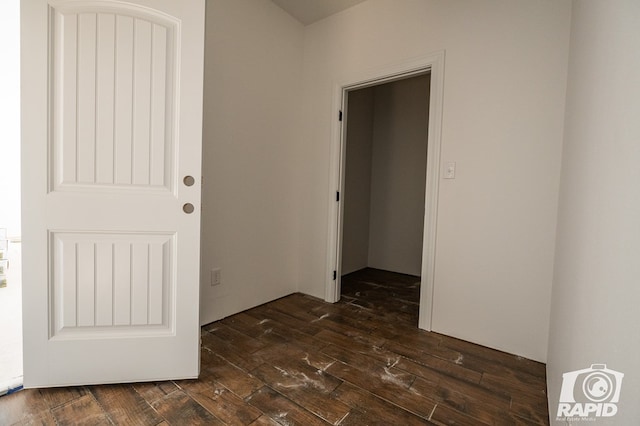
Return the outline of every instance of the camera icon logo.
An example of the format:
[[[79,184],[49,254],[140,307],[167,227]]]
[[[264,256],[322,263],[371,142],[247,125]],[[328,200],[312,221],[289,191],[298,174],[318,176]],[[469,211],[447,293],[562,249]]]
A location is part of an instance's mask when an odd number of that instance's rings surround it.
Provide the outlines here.
[[[611,399],[613,392],[615,388],[611,379],[608,375],[598,371],[596,371],[589,374],[583,381],[582,390],[585,396],[590,400],[594,402],[602,402]]]
[[[615,415],[617,411],[616,403],[619,401],[622,381],[624,374],[607,368],[605,364],[593,364],[590,368],[564,373],[559,401],[558,416],[572,417],[576,416],[583,417],[596,416],[609,417]]]

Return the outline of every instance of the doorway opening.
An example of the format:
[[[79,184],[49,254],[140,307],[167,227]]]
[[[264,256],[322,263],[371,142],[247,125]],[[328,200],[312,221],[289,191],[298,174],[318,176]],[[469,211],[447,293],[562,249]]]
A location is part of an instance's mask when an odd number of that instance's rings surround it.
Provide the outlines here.
[[[354,303],[381,308],[392,308],[408,316],[409,322],[417,325],[419,312],[420,284],[424,225],[430,79],[430,71],[393,81],[346,91],[345,130],[343,167],[342,246],[340,250],[341,295]]]
[[[0,147],[0,372],[0,396],[21,388],[23,371],[22,358],[22,297],[21,274],[21,239],[20,152],[20,0],[11,0],[6,3],[0,18],[0,48],[6,61],[0,69],[0,124],[2,143]]]
[[[334,98],[333,105],[340,120],[336,120],[332,132],[330,171],[330,198],[336,197],[329,207],[327,259],[328,271],[325,289],[325,301],[334,303],[340,300],[343,270],[343,224],[345,217],[344,200],[350,196],[345,192],[346,186],[347,129],[349,120],[349,95],[358,90],[393,82],[398,82],[419,76],[428,76],[429,85],[428,100],[426,94],[424,100],[428,106],[428,112],[424,118],[427,122],[426,170],[424,172],[422,233],[414,231],[416,239],[421,239],[421,244],[419,274],[409,276],[416,277],[419,282],[419,302],[418,327],[431,332],[433,307],[434,303],[435,253],[440,160],[441,133],[444,85],[444,50],[430,55],[376,70],[353,75],[345,81],[334,86]],[[373,223],[369,214],[369,228]],[[387,204],[385,208],[389,210],[392,206]]]

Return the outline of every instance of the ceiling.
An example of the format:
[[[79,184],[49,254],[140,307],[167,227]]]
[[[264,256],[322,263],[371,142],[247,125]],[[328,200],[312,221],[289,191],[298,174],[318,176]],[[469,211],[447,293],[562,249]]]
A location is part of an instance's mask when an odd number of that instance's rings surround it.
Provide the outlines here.
[[[303,24],[308,25],[367,0],[271,0],[276,4],[287,12]]]

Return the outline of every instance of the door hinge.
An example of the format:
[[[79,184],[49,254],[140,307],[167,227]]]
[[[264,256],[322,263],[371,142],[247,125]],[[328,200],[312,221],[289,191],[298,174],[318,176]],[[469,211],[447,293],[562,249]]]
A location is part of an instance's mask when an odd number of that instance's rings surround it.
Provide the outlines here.
[[[335,269],[333,272],[333,280],[335,281],[337,278],[337,272]]]
[[[336,202],[339,202],[340,200],[340,193],[338,190],[336,193]]]
[[[342,110],[339,110],[339,112],[338,116],[340,123],[343,119],[343,114]]]

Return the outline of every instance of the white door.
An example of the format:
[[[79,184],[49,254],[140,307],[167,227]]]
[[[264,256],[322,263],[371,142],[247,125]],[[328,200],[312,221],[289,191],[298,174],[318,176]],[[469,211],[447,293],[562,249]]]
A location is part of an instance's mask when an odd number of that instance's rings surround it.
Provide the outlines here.
[[[24,385],[30,387],[141,381],[197,377],[199,370],[199,248],[202,99],[204,27],[204,0],[133,0],[129,1],[21,0],[22,86],[23,262]]]

